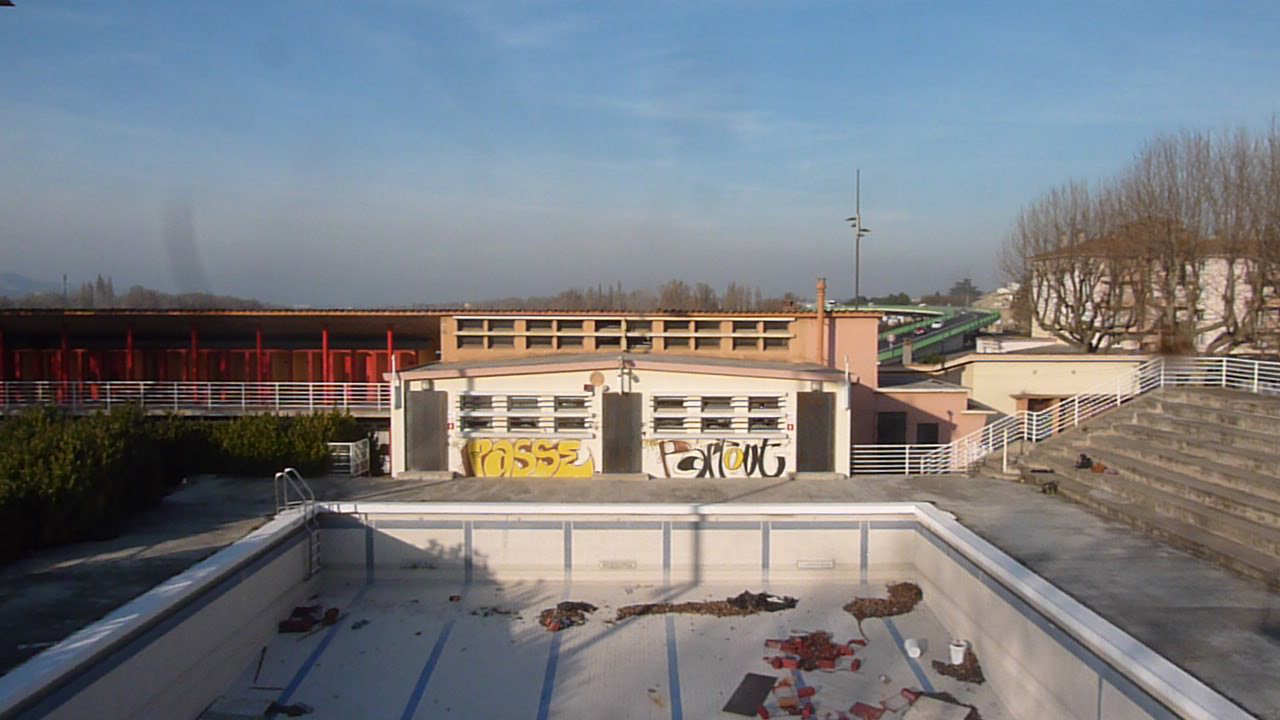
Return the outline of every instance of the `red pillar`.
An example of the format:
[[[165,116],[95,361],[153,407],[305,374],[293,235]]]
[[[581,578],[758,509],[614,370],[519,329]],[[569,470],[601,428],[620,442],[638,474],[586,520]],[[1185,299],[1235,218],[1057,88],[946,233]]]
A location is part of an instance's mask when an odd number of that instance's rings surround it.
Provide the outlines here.
[[[257,382],[264,382],[264,374],[263,335],[261,325],[255,329],[256,359],[256,378]]]
[[[393,366],[392,359],[394,356],[394,339],[393,326],[388,324],[386,333],[387,349],[387,372],[391,372]],[[381,382],[383,378],[370,378],[374,382]]]
[[[196,325],[192,323],[190,333],[190,347],[186,371],[187,379],[195,381],[199,381],[199,369],[198,362],[199,354],[198,331]]]
[[[131,324],[126,327],[126,335],[125,342],[126,346],[125,369],[125,380],[134,380],[134,334],[133,327]]]
[[[70,353],[69,332],[67,327],[64,323],[61,330],[61,342],[58,361],[58,376],[56,380],[65,381],[70,379]]]
[[[327,325],[322,325],[322,343],[321,352],[322,356],[321,360],[322,370],[322,382],[327,383],[331,381],[330,374],[329,339],[329,331]]]

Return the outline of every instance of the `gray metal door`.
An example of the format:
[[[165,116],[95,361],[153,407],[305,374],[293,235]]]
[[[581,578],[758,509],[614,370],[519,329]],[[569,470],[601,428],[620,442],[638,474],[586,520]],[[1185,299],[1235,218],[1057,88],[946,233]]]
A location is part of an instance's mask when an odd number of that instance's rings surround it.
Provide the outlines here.
[[[407,391],[405,413],[407,450],[406,459],[407,471],[443,471],[448,469],[447,446],[447,393],[443,391],[422,391]]]
[[[798,396],[797,419],[797,472],[832,472],[834,468],[834,432],[835,406],[833,393],[819,392],[799,392]]]
[[[603,397],[603,464],[602,471],[606,473],[639,473],[642,469],[642,447],[641,443],[642,415],[641,394],[606,393]]]

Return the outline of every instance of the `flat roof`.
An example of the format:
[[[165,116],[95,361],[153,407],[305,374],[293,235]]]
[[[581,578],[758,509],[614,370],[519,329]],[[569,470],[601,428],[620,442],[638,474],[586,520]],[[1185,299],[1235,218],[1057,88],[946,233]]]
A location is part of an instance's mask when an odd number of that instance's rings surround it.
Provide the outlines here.
[[[831,381],[844,379],[844,371],[811,363],[792,363],[746,360],[728,358],[665,354],[618,353],[602,352],[567,355],[550,355],[499,360],[432,364],[401,371],[402,378],[420,379],[562,372],[584,369],[615,369],[624,361],[628,368],[714,374],[731,374],[770,377],[782,377]]]

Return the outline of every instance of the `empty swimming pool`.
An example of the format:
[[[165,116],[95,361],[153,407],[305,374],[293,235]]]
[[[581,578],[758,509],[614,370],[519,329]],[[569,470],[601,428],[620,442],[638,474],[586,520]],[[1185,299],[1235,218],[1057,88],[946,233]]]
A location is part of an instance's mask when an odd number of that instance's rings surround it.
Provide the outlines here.
[[[362,503],[323,505],[313,520],[288,513],[227,550],[41,656],[1,681],[7,717],[167,717],[243,718],[260,716],[272,704],[318,718],[555,717],[716,718],[747,673],[769,677],[779,687],[760,703],[771,714],[811,704],[815,717],[855,717],[870,710],[909,718],[920,692],[976,708],[983,718],[1249,717],[1231,703],[1074,601],[930,505],[465,505]],[[795,608],[749,615],[655,614],[619,619],[619,609],[638,604],[722,600],[747,590],[797,598]],[[851,653],[836,666],[792,668],[777,642],[822,631]],[[843,607],[856,597],[878,597],[897,582],[915,583],[924,599],[906,613],[857,621]],[[567,599],[597,606],[580,625],[550,633],[539,621],[539,612]],[[985,681],[979,684],[950,677],[949,643],[963,639],[979,661]],[[302,605],[337,621],[282,634],[278,624]]]

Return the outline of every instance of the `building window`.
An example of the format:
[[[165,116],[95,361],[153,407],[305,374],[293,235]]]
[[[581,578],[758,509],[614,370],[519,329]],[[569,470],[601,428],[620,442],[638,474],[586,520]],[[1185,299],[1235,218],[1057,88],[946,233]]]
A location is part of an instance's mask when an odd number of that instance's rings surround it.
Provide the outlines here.
[[[756,350],[759,346],[757,340],[753,338],[749,339],[743,338],[734,338],[732,342],[732,346],[734,350]]]
[[[461,421],[462,430],[467,431],[484,431],[492,429],[492,423],[493,419],[490,417],[464,417]]]
[[[477,319],[459,319],[456,321],[457,325],[457,330],[461,332],[468,331],[484,331],[484,321]]]
[[[536,410],[539,406],[539,400],[537,397],[515,396],[508,397],[508,410],[514,410],[518,409],[523,410],[532,409]]]
[[[765,333],[775,334],[776,333],[789,333],[789,321],[764,321],[763,325]]]
[[[704,412],[711,411],[727,411],[732,409],[732,398],[728,396],[704,396],[701,401],[701,407]]]
[[[526,330],[530,332],[539,331],[551,332],[554,323],[551,320],[541,319],[531,319],[526,321]]]
[[[514,431],[519,430],[537,430],[539,425],[537,417],[523,416],[508,416],[507,423],[508,430]]]
[[[483,348],[484,344],[484,338],[481,336],[460,335],[456,337],[457,346],[459,349],[468,348]]]
[[[690,346],[690,338],[686,337],[666,337],[663,345],[664,349],[688,349]]]
[[[582,348],[584,344],[582,336],[562,336],[557,339],[558,348]]]
[[[701,428],[703,432],[718,431],[732,431],[732,417],[703,417],[701,420]]]
[[[647,333],[651,331],[652,327],[652,321],[642,320],[629,320],[627,323],[627,331],[630,333]]]
[[[636,336],[626,336],[626,343],[628,348],[647,349],[651,347],[651,342],[647,336],[634,335]]]
[[[764,340],[764,350],[786,350],[789,346],[789,338],[766,337]]]
[[[754,321],[733,321],[732,326],[732,332],[736,334],[752,333],[756,333],[758,324]]]
[[[697,338],[695,341],[695,349],[701,350],[718,349],[721,347],[721,338]]]
[[[493,397],[489,395],[474,395],[464,394],[459,397],[459,408],[464,411],[489,410],[493,408]]]
[[[620,333],[622,329],[622,320],[595,320],[595,328],[596,332],[615,333]]]
[[[583,321],[579,320],[560,320],[556,322],[558,330],[562,332],[582,332],[584,325]]]
[[[776,417],[750,417],[748,420],[748,430],[751,432],[762,432],[777,431],[780,427],[780,418]]]
[[[586,417],[557,417],[555,420],[555,429],[558,431],[580,431],[589,429],[589,419]]]
[[[619,336],[596,336],[596,348],[620,348],[622,338]]]
[[[690,321],[686,320],[667,320],[663,322],[663,327],[666,332],[688,332],[690,329]]]
[[[555,408],[557,411],[566,410],[585,410],[588,406],[587,398],[583,397],[555,397]]]
[[[551,336],[529,336],[527,339],[527,348],[549,348],[553,347],[552,338]]]
[[[939,444],[939,423],[917,423],[916,428],[916,442],[919,444]]]
[[[514,336],[510,336],[494,335],[487,338],[489,348],[514,348],[515,344],[515,340]]]
[[[719,333],[721,325],[719,321],[695,321],[695,332],[700,333]]]
[[[488,328],[491,331],[506,332],[513,332],[515,328],[515,321],[512,319],[497,319],[488,321]]]
[[[654,397],[653,402],[655,411],[676,411],[683,412],[685,408],[685,401],[683,397]]]
[[[750,411],[773,410],[778,410],[781,406],[781,398],[769,396],[754,396],[749,398],[748,407]]]
[[[660,432],[679,432],[684,430],[684,417],[654,417],[654,430]]]

